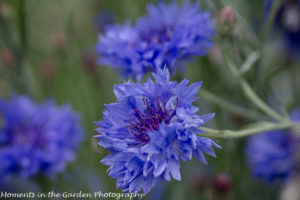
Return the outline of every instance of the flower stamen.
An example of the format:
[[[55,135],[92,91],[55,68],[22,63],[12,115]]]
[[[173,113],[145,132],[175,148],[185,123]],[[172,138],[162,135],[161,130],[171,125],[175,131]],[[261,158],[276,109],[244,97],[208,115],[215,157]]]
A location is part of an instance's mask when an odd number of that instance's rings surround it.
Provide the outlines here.
[[[176,102],[174,107],[169,109],[166,108],[166,103],[164,100],[161,104],[158,96],[156,96],[156,102],[154,106],[149,103],[149,99],[145,98],[143,100],[144,106],[145,108],[143,112],[141,111],[137,108],[134,109],[134,114],[136,118],[136,123],[130,123],[127,127],[129,131],[141,141],[144,143],[148,143],[150,140],[149,136],[147,134],[148,131],[152,131],[160,129],[159,128],[160,123],[164,122],[164,123],[168,124],[176,114],[176,109],[178,105],[178,98],[176,98]]]

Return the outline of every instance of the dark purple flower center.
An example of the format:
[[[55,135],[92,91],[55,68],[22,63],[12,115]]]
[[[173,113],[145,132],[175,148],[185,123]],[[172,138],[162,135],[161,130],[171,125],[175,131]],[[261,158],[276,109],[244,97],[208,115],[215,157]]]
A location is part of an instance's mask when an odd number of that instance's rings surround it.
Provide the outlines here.
[[[143,40],[149,43],[162,43],[170,40],[173,28],[170,26],[168,27],[163,27],[159,29],[155,30],[155,29],[148,30],[147,32],[141,32],[140,36],[142,40]]]
[[[16,145],[25,146],[33,146],[44,147],[45,143],[44,130],[43,132],[42,127],[29,127],[25,125],[21,124],[19,126],[12,130],[10,135],[9,138],[8,143]]]
[[[148,99],[144,98],[143,100],[144,106],[144,111],[141,111],[137,108],[135,108],[134,113],[136,120],[134,123],[130,123],[127,128],[128,128],[130,132],[134,135],[141,141],[144,143],[148,143],[150,140],[149,136],[147,134],[148,131],[158,130],[159,129],[159,125],[163,122],[166,124],[170,123],[171,119],[175,116],[176,112],[176,109],[178,105],[178,98],[176,98],[176,102],[175,107],[167,109],[166,106],[166,102],[164,102],[160,103],[158,95],[156,98],[156,102],[154,104],[150,104]]]

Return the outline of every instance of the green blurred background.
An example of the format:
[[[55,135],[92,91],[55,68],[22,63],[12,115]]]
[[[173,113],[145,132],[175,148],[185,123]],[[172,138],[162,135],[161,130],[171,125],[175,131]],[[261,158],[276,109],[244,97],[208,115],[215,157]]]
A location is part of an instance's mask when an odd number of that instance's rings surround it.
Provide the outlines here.
[[[108,152],[98,146],[93,138],[95,126],[93,122],[101,120],[104,104],[114,102],[113,85],[121,82],[117,72],[110,67],[97,65],[97,56],[94,49],[98,39],[98,33],[104,30],[105,25],[111,23],[123,23],[128,20],[133,21],[146,13],[146,5],[157,1],[135,0],[42,0],[0,0],[0,56],[1,60],[0,69],[0,92],[1,96],[9,97],[12,93],[28,93],[35,99],[40,101],[53,97],[59,104],[70,102],[75,110],[81,113],[82,121],[86,131],[85,142],[81,145],[78,155],[77,160],[69,164],[67,170],[51,180],[43,176],[38,182],[34,180],[20,180],[15,186],[18,191],[42,191],[47,192],[51,190],[74,192],[82,191],[89,192],[99,191],[106,192],[122,192],[115,189],[115,180],[108,177],[105,172],[108,167],[98,163]],[[272,38],[266,39],[263,34],[265,29],[263,1],[259,0],[225,0],[207,1],[201,0],[200,4],[204,10],[210,10],[216,19],[217,32],[214,41],[215,45],[208,56],[195,59],[195,62],[186,64],[186,71],[182,74],[176,76],[179,82],[182,76],[188,78],[192,82],[203,80],[204,83],[202,87],[232,102],[256,111],[244,96],[238,83],[226,68],[217,43],[227,42],[229,48],[227,50],[239,67],[253,52],[259,54],[259,59],[252,68],[247,71],[246,78],[258,94],[272,106],[279,102],[281,111],[287,111],[299,103],[299,62],[289,58],[277,46],[281,42],[280,34],[273,34]],[[259,180],[253,179],[247,167],[243,151],[245,139],[216,140],[224,149],[216,150],[217,159],[208,157],[209,166],[195,161],[182,163],[182,182],[174,181],[157,185],[144,199],[170,199],[174,200],[193,199],[273,199],[279,195],[281,189],[269,186]],[[195,103],[200,109],[200,114],[215,112],[217,116],[206,126],[223,129],[238,129],[249,123],[264,119],[249,119],[225,110],[207,99],[200,97]],[[236,20],[231,25],[230,30],[224,31],[218,13],[224,6],[230,6],[234,11]],[[226,173],[232,180],[229,189],[224,192],[218,191],[215,186],[216,178],[220,173]]]

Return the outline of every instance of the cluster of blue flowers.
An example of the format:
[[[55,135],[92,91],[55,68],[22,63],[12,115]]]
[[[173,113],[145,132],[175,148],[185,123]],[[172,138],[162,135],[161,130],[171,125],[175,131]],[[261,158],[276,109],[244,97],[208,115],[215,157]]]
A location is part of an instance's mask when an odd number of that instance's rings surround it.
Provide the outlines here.
[[[71,110],[70,105],[65,105],[60,107],[56,106],[54,102],[50,100],[42,104],[38,104],[33,101],[27,96],[14,96],[10,101],[0,100],[0,152],[0,175],[2,180],[16,176],[25,178],[34,176],[39,174],[43,174],[49,176],[54,176],[55,174],[64,170],[67,162],[75,159],[75,152],[83,138],[83,131],[80,125],[80,120],[78,114]]]
[[[152,72],[153,79],[149,78],[143,83],[127,81],[114,87],[114,93],[116,97],[116,103],[107,104],[103,113],[103,120],[94,123],[97,125],[95,137],[99,145],[111,152],[101,162],[105,165],[109,166],[108,171],[109,176],[117,180],[116,186],[126,192],[141,192],[148,193],[156,184],[160,180],[166,181],[181,180],[180,166],[182,161],[189,161],[194,158],[203,163],[207,164],[205,154],[215,157],[215,148],[222,148],[217,143],[202,134],[201,126],[213,118],[215,114],[197,115],[199,109],[193,105],[202,82],[190,84],[186,78],[180,82],[170,81],[170,73],[176,74],[176,70],[184,70],[184,61],[190,61],[193,57],[206,55],[212,46],[212,38],[214,34],[214,22],[209,12],[202,12],[198,3],[177,5],[176,3],[160,3],[156,6],[150,4],[147,8],[148,14],[138,19],[134,24],[114,25],[106,26],[105,33],[99,35],[99,42],[96,47],[96,51],[100,55],[99,64],[109,65],[118,70],[124,78],[132,78],[139,81],[148,73]],[[83,139],[83,130],[80,124],[80,117],[67,104],[59,107],[51,100],[38,104],[26,96],[14,96],[8,101],[0,98],[0,184],[4,180],[15,176],[26,178],[41,175],[52,176],[65,170],[67,162],[71,161],[76,157],[75,153]],[[247,142],[245,151],[252,173],[270,183],[285,180],[299,170],[299,157],[297,153],[300,148],[300,138],[291,130],[273,130],[250,137]],[[300,53],[300,17],[294,33],[287,26],[286,32],[291,46],[296,45]],[[293,121],[300,121],[300,110],[294,110],[290,116]],[[266,11],[268,16],[272,0],[266,0]],[[292,4],[300,8],[300,0]],[[283,8],[288,10],[288,3],[284,3]],[[282,17],[282,9],[276,17]],[[107,12],[107,21],[112,20]],[[106,24],[105,19],[100,25]]]
[[[114,87],[114,92],[117,99],[116,103],[105,105],[106,109],[103,113],[103,120],[96,123],[99,127],[95,130],[100,134],[94,136],[99,140],[99,145],[112,152],[103,159],[102,163],[109,166],[108,172],[111,177],[117,179],[117,187],[126,192],[138,192],[142,190],[147,193],[154,187],[158,180],[170,181],[172,177],[177,180],[181,180],[180,169],[180,161],[190,161],[193,157],[206,164],[204,153],[215,156],[213,147],[222,148],[208,138],[201,136],[202,131],[198,128],[212,118],[213,114],[201,116],[197,115],[198,109],[191,104],[196,100],[196,95],[201,86],[201,82],[189,85],[186,79],[179,83],[169,80],[169,70],[172,74],[178,69],[183,69],[183,62],[189,60],[194,56],[204,56],[212,45],[211,38],[214,34],[213,22],[209,12],[201,12],[198,4],[184,4],[180,6],[174,3],[169,4],[159,3],[158,6],[149,5],[147,15],[137,20],[134,26],[127,22],[123,25],[117,25],[107,26],[104,34],[100,34],[96,50],[100,56],[99,63],[111,66],[120,71],[123,77],[130,77],[140,81],[147,72],[152,72],[155,82],[149,78],[144,84],[128,81]],[[254,136],[250,138],[247,144],[246,153],[252,170],[254,174],[270,182],[287,177],[294,171],[296,163],[294,157],[298,143],[291,131],[282,131],[276,130]]]
[[[104,34],[100,34],[98,44],[95,49],[100,55],[99,63],[112,66],[120,71],[123,77],[134,77],[139,81],[148,72],[154,72],[158,68],[162,68],[166,65],[172,73],[178,68],[183,69],[183,61],[191,59],[191,56],[204,56],[212,45],[211,38],[214,34],[214,22],[211,18],[209,12],[201,12],[198,4],[184,4],[180,7],[175,3],[167,4],[161,3],[156,7],[150,4],[147,9],[148,15],[141,18],[133,25],[127,22],[123,25],[117,25],[107,26]]]
[[[181,180],[180,171],[180,161],[188,161],[193,157],[206,164],[204,153],[215,156],[213,147],[221,148],[211,140],[197,135],[203,132],[198,128],[215,115],[213,114],[202,116],[196,115],[198,109],[191,104],[196,100],[195,96],[200,88],[201,81],[188,86],[188,80],[184,80],[180,83],[169,81],[169,71],[174,73],[177,68],[183,69],[183,61],[189,60],[193,56],[201,56],[206,54],[212,45],[211,38],[214,33],[213,22],[209,12],[201,12],[198,4],[184,4],[180,7],[175,3],[168,4],[159,3],[157,7],[149,5],[147,15],[139,19],[133,26],[129,24],[108,26],[105,33],[100,35],[96,51],[101,55],[99,63],[109,65],[120,70],[123,77],[130,77],[140,80],[147,72],[153,72],[155,83],[149,78],[145,84],[127,82],[114,86],[114,92],[118,102],[106,105],[106,110],[103,114],[103,121],[96,123],[99,127],[97,137],[101,146],[109,150],[112,153],[103,159],[102,163],[109,166],[109,175],[117,180],[117,188],[121,188],[125,192],[137,192],[141,190],[145,193],[149,192],[159,179],[170,181],[172,177],[177,180]]]
[[[245,151],[250,168],[254,176],[259,178],[267,182],[267,183],[274,184],[282,182],[286,180],[298,170],[299,164],[299,158],[297,158],[300,147],[300,138],[294,133],[290,130],[273,130],[275,131],[270,131],[251,136],[248,140]],[[295,109],[291,114],[291,119],[294,121],[300,121],[300,109]]]
[[[117,99],[117,103],[105,105],[107,110],[103,113],[103,121],[95,123],[100,127],[96,129],[100,134],[96,136],[99,140],[99,144],[110,151],[112,153],[103,159],[102,163],[109,166],[109,175],[117,180],[117,188],[121,188],[125,192],[137,192],[142,190],[147,194],[159,179],[170,181],[172,177],[177,180],[181,180],[180,171],[180,161],[189,161],[194,157],[205,164],[206,162],[203,152],[215,157],[213,147],[221,148],[207,137],[196,136],[202,132],[199,127],[212,118],[215,114],[210,114],[202,116],[196,115],[198,109],[191,104],[196,100],[196,95],[201,86],[201,82],[195,83],[188,86],[188,80],[184,80],[180,83],[169,81],[169,71],[166,69],[162,70],[158,69],[157,73],[153,73],[155,83],[149,78],[145,84],[127,82],[114,86],[114,92]]]

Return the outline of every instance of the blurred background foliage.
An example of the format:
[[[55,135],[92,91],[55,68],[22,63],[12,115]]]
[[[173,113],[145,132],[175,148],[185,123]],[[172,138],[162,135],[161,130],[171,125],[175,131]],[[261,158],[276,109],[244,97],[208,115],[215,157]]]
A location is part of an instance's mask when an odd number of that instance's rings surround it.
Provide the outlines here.
[[[101,190],[105,192],[122,192],[115,189],[115,181],[105,174],[107,167],[98,162],[108,153],[98,146],[93,138],[95,126],[93,122],[100,120],[105,103],[114,102],[113,85],[121,82],[117,73],[112,68],[97,65],[97,56],[94,49],[98,39],[98,33],[104,30],[105,25],[112,23],[123,23],[127,21],[133,21],[146,13],[146,5],[157,1],[83,0],[0,0],[0,93],[2,97],[8,97],[14,93],[26,93],[39,101],[53,97],[59,104],[70,102],[75,110],[81,113],[86,132],[85,140],[81,147],[76,161],[69,164],[67,171],[52,179],[41,177],[38,182],[31,180],[21,180],[13,184],[17,191],[47,191],[52,190],[74,192],[82,191],[91,192]],[[277,110],[287,112],[298,104],[300,98],[299,57],[289,55],[283,46],[282,30],[268,26],[268,17],[265,12],[264,2],[260,0],[223,0],[209,1],[201,0],[202,9],[211,11],[216,21],[216,34],[214,38],[214,46],[208,56],[196,59],[193,63],[186,64],[186,71],[175,76],[179,81],[184,77],[193,82],[203,80],[203,88],[233,103],[255,110],[245,97],[237,81],[231,74],[226,67],[218,44],[227,44],[226,51],[238,66],[244,66],[245,76],[258,95],[271,105],[280,105]],[[228,139],[216,141],[224,148],[217,151],[217,159],[207,157],[210,165],[206,166],[196,161],[182,163],[182,182],[160,183],[143,199],[171,199],[175,200],[194,199],[273,199],[279,195],[281,188],[267,185],[251,176],[244,157],[244,139]],[[249,123],[265,118],[249,119],[226,110],[201,96],[196,102],[201,114],[215,112],[216,116],[208,126],[223,129],[238,129]],[[228,27],[222,20],[221,9],[227,6],[231,8],[234,16]],[[244,60],[251,59],[255,61],[253,65],[245,66]]]

